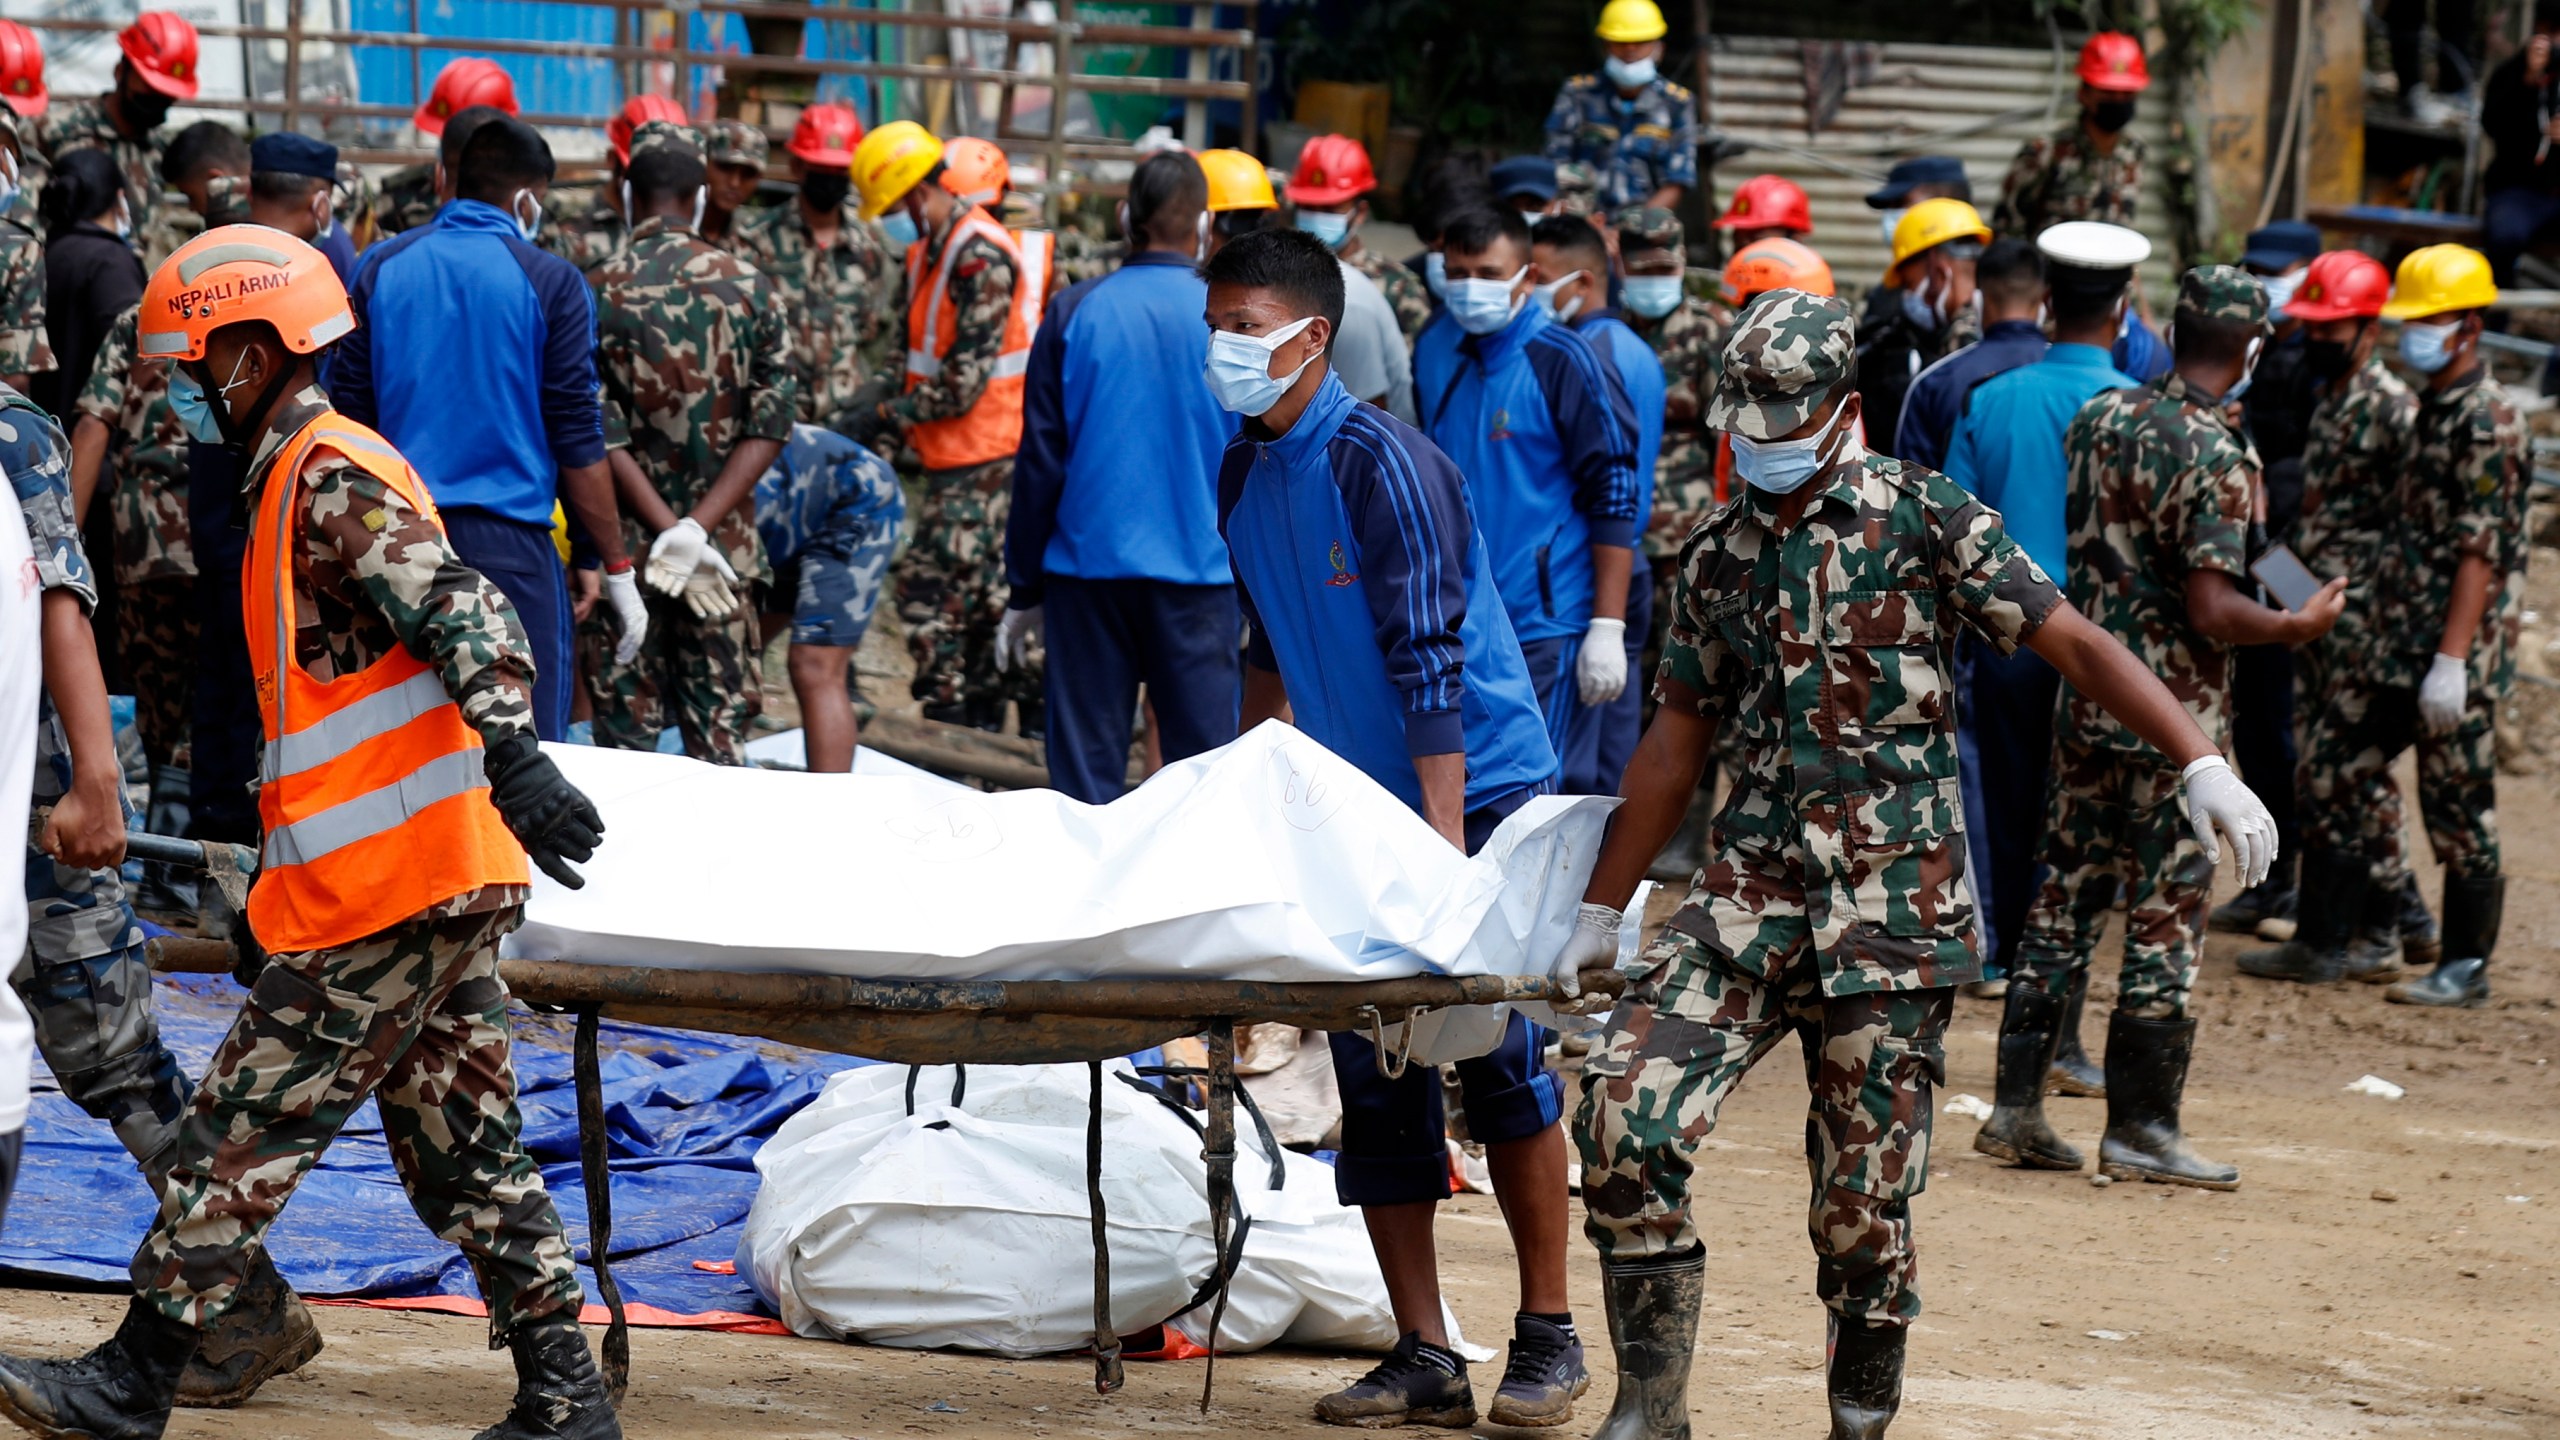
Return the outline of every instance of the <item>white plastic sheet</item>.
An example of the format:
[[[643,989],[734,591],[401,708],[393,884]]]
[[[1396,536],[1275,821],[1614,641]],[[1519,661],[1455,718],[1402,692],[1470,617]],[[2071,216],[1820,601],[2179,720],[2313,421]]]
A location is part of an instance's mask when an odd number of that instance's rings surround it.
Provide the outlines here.
[[[1513,816],[1479,858],[1462,857],[1391,793],[1296,730],[1274,721],[1218,750],[1171,766],[1114,804],[1095,808],[1046,790],[984,794],[915,775],[813,775],[711,766],[679,757],[568,746],[545,749],[601,807],[609,831],[580,891],[537,877],[526,924],[508,942],[512,957],[715,970],[777,970],[912,979],[1206,978],[1278,981],[1381,979],[1421,974],[1536,973],[1562,948],[1613,799],[1540,797]]]
[[[795,1333],[917,1348],[957,1347],[1019,1357],[1079,1348],[1091,1342],[1093,1273],[1085,1171],[1089,1084],[1083,1065],[969,1068],[961,1104],[948,1104],[957,1077],[949,1066],[917,1074],[915,1114],[906,1113],[906,1067],[872,1067],[841,1073],[758,1153],[761,1189],[738,1242],[738,1270]],[[1386,1350],[1398,1335],[1360,1215],[1337,1204],[1328,1166],[1285,1150],[1286,1187],[1269,1190],[1268,1157],[1249,1118],[1240,1112],[1236,1192],[1252,1222],[1219,1333],[1219,1349],[1243,1351],[1283,1342],[1329,1349]],[[1207,1342],[1207,1307],[1179,1316],[1214,1265],[1201,1137],[1163,1103],[1114,1078],[1129,1068],[1117,1060],[1105,1067],[1103,1184],[1111,1255],[1114,1329],[1131,1335],[1168,1320],[1196,1343]]]

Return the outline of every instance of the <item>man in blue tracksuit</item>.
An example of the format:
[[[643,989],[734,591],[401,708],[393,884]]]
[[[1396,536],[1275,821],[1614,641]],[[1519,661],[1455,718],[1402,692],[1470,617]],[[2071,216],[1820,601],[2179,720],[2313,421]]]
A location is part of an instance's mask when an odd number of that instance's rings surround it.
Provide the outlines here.
[[[1528,664],[1562,768],[1561,787],[1568,793],[1614,793],[1614,778],[1598,773],[1600,710],[1626,689],[1625,616],[1634,540],[1642,520],[1636,462],[1639,430],[1624,390],[1592,344],[1532,302],[1530,227],[1517,213],[1498,208],[1453,216],[1444,228],[1449,318],[1432,323],[1416,340],[1415,389],[1427,432],[1464,474],[1476,517],[1493,559],[1495,579]]]
[[[1207,264],[1208,382],[1223,408],[1247,417],[1226,451],[1218,483],[1219,509],[1249,630],[1242,724],[1281,716],[1408,802],[1449,842],[1472,851],[1520,804],[1552,787],[1556,762],[1460,473],[1422,434],[1350,395],[1323,359],[1345,307],[1343,272],[1322,240],[1291,228],[1235,238]],[[1345,1118],[1336,1185],[1342,1203],[1361,1206],[1402,1336],[1392,1355],[1358,1382],[1317,1402],[1318,1418],[1342,1425],[1473,1425],[1477,1413],[1464,1362],[1447,1344],[1433,1244],[1433,1211],[1449,1194],[1440,1076],[1425,1066],[1388,1081],[1366,1037],[1332,1037]],[[1493,1424],[1561,1425],[1588,1379],[1565,1295],[1566,1211],[1560,1085],[1543,1063],[1544,1034],[1517,1016],[1491,1054],[1456,1064],[1471,1135],[1484,1144],[1521,1270],[1521,1300],[1508,1368],[1489,1415]]]
[[[622,645],[635,652],[646,622],[607,467],[594,356],[596,333],[592,296],[578,269],[530,243],[554,169],[548,145],[533,128],[501,115],[477,127],[459,153],[454,196],[430,222],[365,253],[350,295],[357,326],[337,347],[328,386],[341,414],[379,431],[408,457],[426,483],[462,561],[498,582],[523,620],[536,660],[534,714],[541,739],[561,739],[568,724],[574,624],[565,579],[552,536],[553,509],[563,501],[602,562],[604,595],[623,624]]]
[[[1223,745],[1235,735],[1240,683],[1236,592],[1215,509],[1217,465],[1236,424],[1199,379],[1207,349],[1204,285],[1192,267],[1208,190],[1200,166],[1185,152],[1152,156],[1131,176],[1127,224],[1136,252],[1115,272],[1074,285],[1051,302],[1032,343],[1005,544],[1010,599],[998,636],[997,665],[1009,669],[1045,638],[1048,767],[1053,787],[1086,803],[1106,803],[1123,793],[1138,689],[1144,685],[1166,762]]]
[[[1608,305],[1611,261],[1599,231],[1583,216],[1558,216],[1539,221],[1532,229],[1533,278],[1537,281],[1536,297],[1551,314],[1588,340],[1623,388],[1638,427],[1635,471],[1638,487],[1638,515],[1649,517],[1665,419],[1667,381],[1656,351]],[[1643,686],[1629,683],[1600,710],[1595,774],[1601,791],[1614,794],[1642,731]],[[1634,566],[1628,583],[1623,642],[1629,673],[1639,672],[1652,627],[1654,591],[1651,566]]]

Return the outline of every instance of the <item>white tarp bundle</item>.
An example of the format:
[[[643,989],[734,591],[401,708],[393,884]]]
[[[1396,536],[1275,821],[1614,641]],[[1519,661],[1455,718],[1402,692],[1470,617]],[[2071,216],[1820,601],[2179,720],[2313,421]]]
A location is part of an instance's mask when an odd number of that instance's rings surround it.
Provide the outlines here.
[[[812,774],[715,767],[679,757],[568,746],[545,749],[602,810],[609,833],[576,892],[537,876],[526,924],[508,942],[511,957],[713,970],[780,970],[905,979],[1205,978],[1277,981],[1381,979],[1421,974],[1537,973],[1562,949],[1614,799],[1540,797],[1515,814],[1479,858],[1463,857],[1381,785],[1294,729],[1273,721],[1220,749],[1170,766],[1121,800],[1096,808],[1044,789],[985,794],[925,776]]]
[[[1084,1065],[971,1067],[959,1105],[947,1103],[957,1079],[949,1066],[916,1074],[914,1114],[906,1113],[907,1067],[871,1066],[839,1074],[757,1154],[761,1187],[738,1244],[738,1270],[796,1334],[917,1348],[957,1347],[1019,1357],[1079,1348],[1091,1342],[1093,1275],[1086,1165],[1090,1084]],[[1250,1225],[1219,1333],[1220,1350],[1248,1350],[1282,1342],[1329,1349],[1386,1350],[1398,1336],[1360,1215],[1337,1204],[1329,1167],[1285,1149],[1286,1187],[1269,1190],[1269,1158],[1249,1117],[1239,1111],[1236,1192]],[[1168,1320],[1197,1345],[1207,1342],[1208,1306],[1177,1316],[1212,1272],[1214,1262],[1201,1137],[1164,1103],[1122,1082],[1126,1061],[1105,1066],[1103,1187],[1111,1257],[1114,1330],[1131,1335]]]

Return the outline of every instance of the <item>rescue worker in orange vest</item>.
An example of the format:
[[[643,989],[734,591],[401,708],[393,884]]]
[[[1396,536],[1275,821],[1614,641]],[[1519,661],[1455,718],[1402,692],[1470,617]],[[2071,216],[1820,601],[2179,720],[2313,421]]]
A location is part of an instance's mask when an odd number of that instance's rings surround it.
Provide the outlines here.
[[[944,157],[945,170],[941,183],[965,204],[981,207],[1005,225],[1021,255],[1027,291],[1038,296],[1043,307],[1063,287],[1055,265],[1055,232],[1035,225],[1039,210],[1030,197],[1016,195],[1010,189],[1010,159],[996,143],[977,137],[958,137],[947,144]]]
[[[532,663],[525,635],[503,594],[456,558],[420,477],[378,434],[336,414],[314,375],[318,353],[354,327],[346,292],[321,252],[277,230],[232,224],[184,244],[149,282],[139,317],[138,352],[173,362],[171,404],[193,436],[243,452],[249,532],[241,592],[266,744],[259,801],[265,839],[243,944],[263,965],[192,1101],[154,1222],[130,1266],[135,1295],[116,1334],[76,1361],[0,1357],[0,1414],[41,1435],[158,1437],[205,1327],[229,1309],[271,1222],[356,1108],[374,1098],[394,1162],[420,1219],[467,1254],[486,1298],[494,1339],[512,1348],[520,1383],[511,1413],[479,1440],[618,1440],[621,1431],[577,1320],[582,1297],[558,1216],[523,1142],[497,945],[521,918],[532,861],[573,889],[604,828],[597,810],[536,747],[531,707]]]
[[[1015,239],[991,214],[945,187],[945,145],[919,124],[897,120],[867,133],[855,150],[851,171],[862,219],[878,221],[893,251],[905,255],[908,308],[904,393],[879,403],[854,439],[883,454],[900,435],[922,463],[926,476],[913,540],[896,568],[895,596],[916,668],[912,692],[930,719],[1001,730],[1006,699],[1021,700],[1023,734],[1042,733],[1037,665],[998,670],[996,639],[1007,597],[1001,553],[1014,456],[1022,430],[1024,379],[1042,291]]]

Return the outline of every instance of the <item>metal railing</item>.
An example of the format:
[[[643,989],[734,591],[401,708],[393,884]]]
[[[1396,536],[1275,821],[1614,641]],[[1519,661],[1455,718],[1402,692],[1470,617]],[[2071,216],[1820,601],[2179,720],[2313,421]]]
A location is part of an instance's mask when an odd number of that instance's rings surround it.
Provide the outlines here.
[[[299,0],[286,0],[283,25],[198,24],[204,38],[282,43],[281,93],[238,99],[198,98],[190,108],[253,115],[272,128],[301,129],[306,121],[408,121],[412,107],[304,95],[304,46],[367,47],[536,57],[613,62],[621,72],[626,95],[639,92],[640,67],[713,68],[732,74],[880,79],[999,86],[1003,96],[995,140],[1029,145],[1044,161],[1045,189],[1053,199],[1065,189],[1074,160],[1135,160],[1139,154],[1129,142],[1069,134],[1071,100],[1076,94],[1156,96],[1186,101],[1186,136],[1194,146],[1205,143],[1207,105],[1214,100],[1239,103],[1242,147],[1257,146],[1257,36],[1251,28],[1220,28],[1213,23],[1219,7],[1250,12],[1260,0],[1195,5],[1189,26],[1083,22],[1075,0],[1054,0],[1055,19],[991,18],[762,0],[701,0],[675,7],[658,0],[531,0],[527,3],[616,12],[614,42],[598,42],[416,33],[417,4],[411,4],[413,28],[405,32],[306,26]],[[1029,43],[1050,47],[1047,73],[968,65],[806,58],[750,51],[693,50],[687,16],[698,13],[760,21],[845,24],[1004,37],[1010,61]],[[1097,46],[1164,47],[1188,52],[1183,77],[1078,72],[1079,52]],[[1010,127],[1014,95],[1020,90],[1047,91],[1050,99],[1046,130],[1022,133]],[[39,31],[66,34],[114,33],[125,22],[61,16],[27,17],[22,22]],[[357,163],[408,163],[433,158],[427,146],[342,147],[342,156]],[[524,114],[536,126],[602,129],[611,114]],[[641,26],[653,14],[673,17],[678,44],[642,44]],[[1238,80],[1208,79],[1213,52],[1232,51]],[[423,97],[430,80],[413,57],[413,89]],[[772,139],[786,139],[785,131],[767,126]]]

